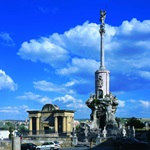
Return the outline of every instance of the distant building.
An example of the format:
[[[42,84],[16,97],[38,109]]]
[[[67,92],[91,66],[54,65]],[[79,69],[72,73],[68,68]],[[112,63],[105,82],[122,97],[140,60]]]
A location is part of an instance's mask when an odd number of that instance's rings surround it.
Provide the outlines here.
[[[51,104],[45,104],[40,112],[40,110],[35,110],[27,111],[29,114],[29,134],[32,135],[46,134],[53,133],[63,133],[67,134],[71,133],[73,129],[74,117],[74,112],[76,111],[70,110],[60,110],[58,106]]]
[[[9,134],[10,134],[9,130],[0,130],[0,140],[10,139],[9,138]],[[15,130],[12,132],[13,136],[16,136],[17,130]]]

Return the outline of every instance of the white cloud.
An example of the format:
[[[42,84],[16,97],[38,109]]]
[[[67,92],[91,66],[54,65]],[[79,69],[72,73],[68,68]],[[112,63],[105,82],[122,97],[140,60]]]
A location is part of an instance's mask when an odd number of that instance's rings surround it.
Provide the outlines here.
[[[80,102],[75,102],[77,103],[71,103],[66,105],[66,107],[74,109],[76,109],[80,110],[81,108],[84,109],[82,108],[87,109],[88,109],[85,104]],[[89,113],[89,115],[90,115],[90,114]],[[89,116],[88,115],[88,117],[89,117]]]
[[[76,43],[76,44],[81,46],[82,47],[93,47],[93,46],[98,48],[98,42],[100,42],[96,39],[99,39],[99,32],[98,34],[99,26],[97,24],[93,23],[86,22],[82,25],[83,26],[79,25],[74,28],[70,29],[70,30],[65,32],[64,35],[67,40],[69,40],[70,43],[72,40],[72,45]],[[86,41],[85,39],[86,36]]]
[[[66,95],[64,96],[55,98],[54,101],[58,101],[63,103],[67,103],[66,106],[66,107],[70,108],[74,108],[78,109],[83,108],[88,108],[86,106],[81,99],[77,99],[74,97],[70,95]]]
[[[136,118],[140,117],[138,118],[144,117],[145,119],[148,115],[149,116],[150,101],[146,100],[142,100],[132,99],[131,100],[119,101],[119,104],[116,115],[118,117],[138,117]],[[121,103],[122,107],[120,105]]]
[[[132,99],[130,100],[129,101],[129,102],[134,103],[138,102],[137,101]]]
[[[127,35],[132,33],[132,32],[136,33],[134,32],[147,32],[145,31],[150,32],[149,25],[150,27],[150,21],[149,20],[145,20],[142,22],[139,21],[135,18],[133,18],[130,22],[126,20],[127,21],[123,21],[122,25],[120,26],[118,32],[121,34],[127,34]]]
[[[94,23],[85,22],[83,25],[79,25],[67,31],[62,34],[55,33],[49,36],[49,38],[43,37],[37,40],[30,40],[30,42],[24,42],[21,47],[18,53],[23,59],[27,59],[31,60],[35,62],[39,60],[39,61],[50,64],[50,65],[59,70],[61,74],[68,74],[68,72],[79,72],[79,70],[84,68],[78,68],[77,64],[72,65],[74,60],[78,59],[82,59],[80,60],[86,59],[95,61],[100,59],[99,55],[100,45],[99,25]],[[149,62],[148,58],[145,64],[145,56],[150,56],[150,51],[146,51],[149,47],[150,36],[149,31],[150,33],[149,27],[150,21],[148,20],[141,22],[134,18],[130,21],[125,21],[118,27],[114,27],[106,24],[106,29],[105,40],[104,38],[105,43],[104,48],[106,52],[106,66],[112,68],[119,68],[116,70],[126,71],[133,68],[141,66],[142,67],[146,66]],[[89,63],[88,67],[94,64],[93,63]],[[85,66],[84,70],[86,70],[87,66]],[[100,66],[98,64],[95,68]],[[68,67],[64,67],[65,64]],[[118,67],[121,65],[122,67]]]
[[[14,46],[15,44],[10,36],[10,34],[9,33],[1,32],[0,35],[1,40],[2,38],[2,43],[6,46]]]
[[[145,79],[146,79],[150,80],[150,71],[139,71],[139,75]]]
[[[85,83],[83,82],[85,81],[77,80],[73,79],[73,80],[66,83],[65,86],[67,87],[71,87],[77,84]]]
[[[30,40],[30,42],[24,42],[21,47],[18,53],[17,54],[21,56],[24,59],[30,60],[34,62],[40,61],[45,63],[49,64],[54,67],[58,67],[62,64],[64,64],[69,59],[68,52],[63,48],[56,44],[51,42],[49,39],[45,38],[41,38],[41,39],[37,41],[33,39],[34,40]]]
[[[150,101],[148,101],[140,100],[141,105],[146,108],[149,108],[150,106]]]
[[[58,100],[56,101],[62,101],[63,103],[70,102],[75,102],[77,100],[75,98],[70,95],[66,95],[62,97],[58,97],[54,99],[54,101]]]
[[[55,92],[62,92],[60,93],[65,92],[66,92],[66,88],[60,85],[56,85],[50,82],[44,81],[46,80],[42,80],[40,81],[36,81],[32,82],[34,83],[34,88],[44,91]]]
[[[35,101],[42,103],[42,104],[51,103],[52,101],[49,97],[45,96],[43,96],[30,92],[26,92],[21,96],[17,96],[18,100],[19,99],[27,100],[32,101],[30,100]]]
[[[42,37],[37,40],[35,39],[23,43],[18,53],[23,59],[28,59],[34,62],[39,61],[46,63],[51,65],[55,70],[56,75],[67,76],[68,80],[75,79],[81,81],[86,81],[93,85],[94,73],[99,68],[100,52],[100,45],[99,24],[86,22],[81,25],[77,25],[77,26],[67,31],[62,34],[54,33],[48,37]],[[112,84],[113,82],[113,91],[115,88],[115,93],[120,91],[125,92],[131,89],[133,90],[143,86],[143,81],[144,80],[149,81],[149,75],[150,69],[149,65],[150,49],[149,45],[150,37],[150,20],[145,20],[141,22],[134,18],[130,21],[125,21],[119,26],[113,26],[106,24],[106,33],[104,38],[105,46],[104,44],[105,54],[105,65],[108,70],[112,73],[113,77]],[[74,86],[74,82],[62,83],[59,84],[62,86],[56,85],[50,82],[48,83],[42,81],[38,81],[34,83],[35,88],[45,91],[53,91],[60,92],[65,91]],[[147,84],[147,88],[149,88],[148,82],[145,82],[144,85]],[[118,86],[118,84],[122,85],[124,86]],[[141,82],[141,77],[143,79]]]
[[[8,75],[2,70],[0,70],[0,90],[8,90],[15,91],[17,88],[17,84],[15,84],[11,77]]]
[[[71,94],[75,93],[74,88],[74,86],[84,84],[85,82],[84,80],[80,80],[72,79],[72,80],[67,82],[67,83],[54,84],[54,83],[43,80],[39,81],[35,81],[33,82],[34,84],[34,88],[35,88],[42,91],[52,92],[66,94]]]
[[[0,107],[0,113],[4,113],[13,114],[19,114],[23,112],[27,112],[26,111],[28,108],[28,106],[24,105],[20,106],[10,106],[4,107]]]
[[[57,74],[66,75],[77,74],[81,74],[79,75],[84,74],[85,74],[85,78],[88,74],[88,77],[91,73],[92,75],[94,71],[98,69],[99,63],[94,60],[86,59],[73,58],[72,61],[72,63],[66,68],[62,68],[64,69],[57,70]]]
[[[118,101],[119,104],[118,107],[125,107],[125,101],[119,100]]]

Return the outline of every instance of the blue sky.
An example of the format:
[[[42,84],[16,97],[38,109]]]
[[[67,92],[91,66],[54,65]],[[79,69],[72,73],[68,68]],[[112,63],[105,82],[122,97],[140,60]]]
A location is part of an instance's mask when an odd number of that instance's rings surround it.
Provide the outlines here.
[[[125,0],[94,0],[90,1],[78,0],[0,0],[0,90],[0,119],[24,119],[28,118],[27,110],[41,110],[44,104],[50,103],[58,105],[62,109],[76,110],[75,115],[75,119],[84,118],[89,118],[91,110],[85,105],[85,101],[89,98],[90,94],[94,94],[94,73],[99,67],[99,63],[100,59],[99,54],[100,48],[99,21],[101,9],[107,11],[106,21],[105,48],[105,66],[110,72],[110,91],[118,97],[119,105],[116,113],[116,117],[135,117],[150,118],[150,112],[150,45],[149,47],[150,39],[150,0],[132,0],[129,2]]]

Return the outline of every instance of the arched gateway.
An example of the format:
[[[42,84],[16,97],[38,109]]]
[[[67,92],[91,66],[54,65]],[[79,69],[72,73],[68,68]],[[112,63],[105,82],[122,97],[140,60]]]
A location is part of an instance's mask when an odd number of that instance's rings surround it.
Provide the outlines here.
[[[46,134],[53,133],[57,133],[70,134],[72,131],[73,130],[74,114],[75,111],[71,110],[60,110],[58,106],[51,104],[48,104],[44,105],[41,111],[37,110],[26,111],[29,113],[29,134],[32,135]]]

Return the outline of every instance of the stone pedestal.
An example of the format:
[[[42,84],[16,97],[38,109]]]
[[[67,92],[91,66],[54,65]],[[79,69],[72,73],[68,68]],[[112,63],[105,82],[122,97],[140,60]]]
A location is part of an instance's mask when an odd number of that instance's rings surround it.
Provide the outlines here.
[[[78,140],[77,136],[73,136],[72,145],[75,146],[77,145],[78,141]]]
[[[135,129],[133,125],[132,130],[132,137],[135,137]]]
[[[124,126],[123,129],[122,134],[124,138],[126,135],[126,131]]]
[[[21,141],[20,137],[13,137],[12,146],[12,150],[21,150]]]
[[[101,138],[99,134],[96,139],[96,145],[102,144],[101,143]]]
[[[107,131],[105,126],[104,129],[102,133],[103,133],[103,137],[106,138],[107,134]]]
[[[86,142],[88,142],[88,138],[86,136],[84,140]]]

